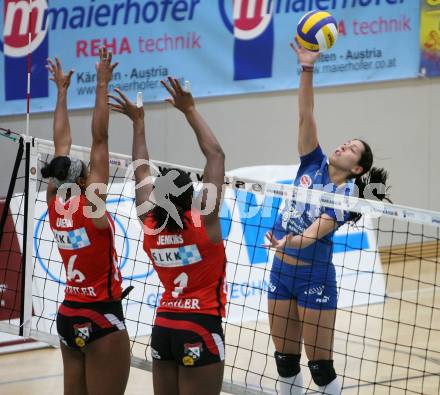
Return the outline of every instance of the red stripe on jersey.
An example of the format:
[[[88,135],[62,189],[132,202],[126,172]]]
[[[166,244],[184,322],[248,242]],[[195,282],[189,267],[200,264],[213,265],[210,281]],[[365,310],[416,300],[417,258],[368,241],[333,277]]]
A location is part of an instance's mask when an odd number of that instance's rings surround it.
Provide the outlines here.
[[[71,308],[64,305],[61,305],[59,309],[59,314],[69,317],[84,317],[88,318],[97,324],[100,328],[111,328],[113,325],[102,315],[95,311],[90,309],[80,308]]]
[[[189,321],[169,319],[161,317],[157,317],[155,321],[155,325],[161,327],[172,329],[184,330],[196,333],[198,335],[201,337],[209,350],[213,355],[219,355],[219,351],[217,346],[210,332],[202,326],[198,324]]]

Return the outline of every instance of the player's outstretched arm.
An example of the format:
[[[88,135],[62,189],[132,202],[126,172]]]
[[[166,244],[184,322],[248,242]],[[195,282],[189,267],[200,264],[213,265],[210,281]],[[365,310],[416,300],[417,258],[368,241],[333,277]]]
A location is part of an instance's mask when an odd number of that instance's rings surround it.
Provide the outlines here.
[[[182,112],[191,126],[195,133],[201,150],[207,160],[204,171],[204,183],[208,183],[215,186],[216,194],[212,197],[205,189],[202,199],[202,208],[204,209],[208,203],[209,207],[213,207],[212,211],[204,216],[208,234],[212,242],[219,242],[222,240],[221,235],[221,229],[218,214],[220,206],[225,174],[225,155],[217,139],[209,126],[197,110],[194,99],[190,92],[183,89],[180,84],[175,78],[169,77],[168,81],[162,81],[162,84],[167,90],[171,96],[167,101]],[[215,202],[208,202],[207,199],[215,199]]]
[[[92,145],[90,157],[90,173],[87,179],[87,188],[92,184],[96,185],[92,192],[99,197],[103,201],[101,203],[105,204],[109,174],[109,157],[108,138],[109,116],[109,110],[107,97],[108,93],[108,85],[112,78],[113,72],[119,63],[112,64],[112,53],[107,51],[108,50],[104,47],[99,50],[100,60],[96,65],[97,79],[95,109],[94,107],[92,122]],[[102,206],[99,210],[101,215],[99,219],[94,219],[95,226],[100,227],[108,227],[108,221]],[[102,186],[98,190],[98,185]]]
[[[60,60],[55,56],[55,60],[49,59],[48,60],[47,68],[51,75],[49,79],[54,82],[57,88],[57,98],[53,124],[53,139],[55,147],[55,156],[65,156],[69,155],[72,142],[71,133],[67,107],[67,98],[68,90],[74,70],[70,70],[66,75],[64,72]],[[47,193],[47,200],[48,202],[56,195],[56,186],[49,182]]]
[[[300,46],[297,38],[295,38],[296,43],[290,43],[298,58],[298,61],[303,70],[300,76],[299,99],[299,123],[298,146],[298,151],[301,156],[306,155],[314,150],[318,145],[317,129],[313,111],[314,109],[313,73],[313,68],[315,63],[319,57],[319,53],[309,51]]]
[[[135,104],[128,99],[119,89],[114,89],[119,96],[111,95],[108,97],[114,101],[110,105],[111,110],[117,112],[124,114],[129,117],[133,124],[133,137],[132,158],[135,170],[134,170],[136,185],[135,191],[136,197],[136,204],[139,220],[143,223],[150,207],[149,203],[151,194],[153,189],[153,184],[151,181],[151,175],[149,161],[150,159],[146,143],[145,122],[145,115],[143,106],[139,103]]]
[[[298,235],[289,234],[281,239],[276,239],[271,232],[266,232],[266,242],[263,247],[281,250],[285,248],[301,249],[306,248],[336,229],[337,228],[337,224],[335,220],[326,214],[322,214],[319,218],[314,221],[302,234]]]
[[[70,70],[66,75],[64,72],[60,61],[56,56],[54,61],[48,58],[47,68],[52,76],[49,79],[55,83],[57,88],[57,98],[53,126],[53,138],[55,146],[55,156],[64,156],[69,154],[72,142],[71,133],[67,107],[67,98],[68,90],[74,70]]]

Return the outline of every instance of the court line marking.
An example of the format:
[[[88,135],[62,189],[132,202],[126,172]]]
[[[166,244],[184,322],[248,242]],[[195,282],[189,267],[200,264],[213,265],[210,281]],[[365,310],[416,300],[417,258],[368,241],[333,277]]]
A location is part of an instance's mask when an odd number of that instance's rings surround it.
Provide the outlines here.
[[[391,351],[398,354],[402,354],[410,356],[414,356],[437,365],[440,365],[440,359],[424,356],[417,352],[411,352],[394,348],[387,345],[383,345],[384,342],[376,339],[368,339],[369,341],[374,342],[383,343],[379,345],[366,343],[365,342],[351,339],[346,340],[341,336],[337,335],[339,336],[335,336],[335,340],[338,340],[345,343],[351,343],[359,345],[363,345],[365,349],[366,348],[370,347],[381,350]],[[402,344],[397,344],[396,346],[404,347],[414,349],[415,347],[400,345]],[[347,357],[353,357],[353,356],[336,352],[335,350],[334,352]],[[363,360],[363,358],[356,358],[358,359]],[[356,335],[349,335],[350,336],[358,336]],[[428,348],[426,351],[430,351]],[[431,352],[436,352],[435,350]],[[382,362],[376,361],[378,363]]]
[[[412,376],[387,380],[378,381],[373,383],[365,383],[356,385],[344,386],[343,389],[351,389],[355,388],[366,387],[374,385],[379,385],[400,381],[407,381],[407,382],[411,380],[425,378],[433,376],[440,376],[440,374],[433,373],[429,373],[429,374],[420,375],[416,376]],[[397,389],[401,389],[406,391],[407,392],[411,392],[417,394],[421,394],[410,390],[406,388],[395,388]]]
[[[8,381],[4,381],[0,382],[0,385],[7,385],[11,384],[22,383],[26,382],[43,380],[52,378],[63,377],[63,376],[62,372],[61,374],[57,374],[42,376],[29,377],[29,378],[13,380]]]

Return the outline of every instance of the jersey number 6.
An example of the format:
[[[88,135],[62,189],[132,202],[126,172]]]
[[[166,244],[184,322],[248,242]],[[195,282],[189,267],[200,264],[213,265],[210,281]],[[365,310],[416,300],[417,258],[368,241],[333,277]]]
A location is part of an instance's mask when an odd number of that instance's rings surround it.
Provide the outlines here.
[[[80,283],[84,281],[85,277],[83,273],[76,269],[74,269],[74,264],[77,258],[77,255],[73,255],[69,260],[67,270],[67,279],[70,281],[75,281],[76,283]]]

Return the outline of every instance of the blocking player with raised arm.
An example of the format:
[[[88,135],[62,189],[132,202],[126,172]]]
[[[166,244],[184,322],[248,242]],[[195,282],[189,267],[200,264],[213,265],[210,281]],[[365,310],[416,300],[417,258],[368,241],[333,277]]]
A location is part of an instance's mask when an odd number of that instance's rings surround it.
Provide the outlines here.
[[[188,173],[175,169],[162,172],[153,183],[149,182],[151,176],[148,152],[145,137],[144,110],[135,106],[118,90],[119,97],[113,96],[112,109],[125,114],[133,121],[133,161],[143,160],[143,164],[135,163],[136,199],[139,218],[144,228],[144,249],[150,258],[165,289],[158,308],[152,332],[153,382],[155,395],[179,394],[184,395],[200,394],[217,395],[221,390],[224,366],[224,337],[221,322],[225,314],[226,293],[225,288],[226,259],[218,213],[225,173],[225,158],[222,148],[209,127],[197,110],[192,95],[183,89],[177,80],[171,77],[162,83],[172,97],[166,100],[183,113],[194,131],[201,150],[206,158],[204,173],[204,183],[209,183],[212,194],[203,193],[200,202],[201,211],[193,207],[194,188]],[[152,210],[147,212],[145,206],[150,201],[154,203]]]
[[[105,49],[100,49],[100,62],[96,66],[97,77],[96,100],[92,123],[92,144],[90,156],[90,172],[83,161],[69,157],[72,140],[67,107],[67,93],[73,71],[65,75],[59,60],[48,60],[48,68],[57,87],[57,102],[54,117],[53,135],[55,147],[55,158],[41,170],[43,178],[48,178],[47,201],[50,224],[66,271],[66,283],[65,298],[58,311],[57,323],[64,368],[64,395],[101,394],[120,395],[124,393],[129,375],[130,361],[129,339],[125,327],[121,301],[121,276],[114,244],[114,221],[105,208],[109,169],[108,135],[109,113],[107,102],[108,84],[112,78],[113,71],[117,64],[112,64],[112,55]]]
[[[267,234],[267,246],[276,250],[271,270],[268,298],[271,335],[276,349],[275,359],[279,376],[280,395],[298,395],[304,393],[300,364],[302,341],[304,345],[312,378],[323,394],[341,394],[341,384],[337,377],[333,364],[333,344],[337,302],[337,290],[335,269],[332,262],[333,234],[344,223],[358,220],[361,215],[330,208],[312,206],[290,201],[278,218],[273,231]],[[319,53],[307,51],[297,43],[292,45],[302,69],[299,92],[299,124],[298,147],[300,158],[300,166],[294,182],[295,186],[306,188],[322,188],[326,191],[350,195],[357,192],[362,199],[367,192],[366,186],[370,183],[382,184],[382,188],[369,190],[378,199],[385,199],[387,173],[382,169],[372,168],[373,156],[370,146],[360,139],[353,139],[341,145],[327,158],[319,145],[314,115],[313,72]]]

